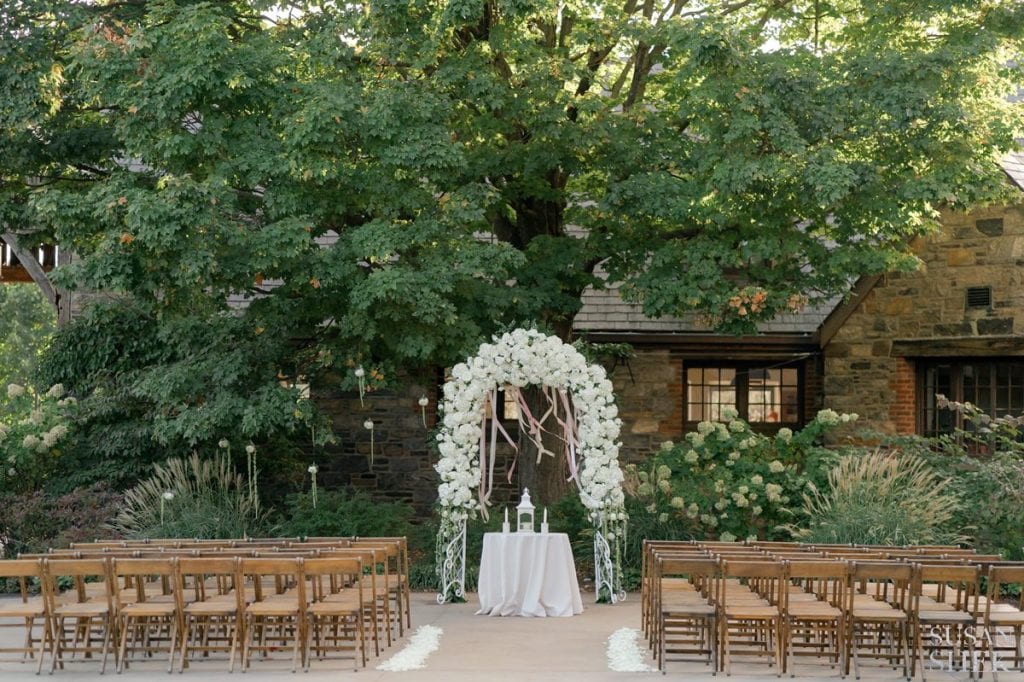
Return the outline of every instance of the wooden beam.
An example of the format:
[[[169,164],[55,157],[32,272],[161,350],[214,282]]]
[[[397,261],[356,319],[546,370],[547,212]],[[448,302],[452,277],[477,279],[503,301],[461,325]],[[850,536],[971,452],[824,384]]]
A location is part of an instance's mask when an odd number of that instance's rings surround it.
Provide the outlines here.
[[[818,338],[819,347],[823,349],[831,340],[881,278],[883,275],[871,275],[862,277],[856,282],[848,297],[829,314],[819,327]]]
[[[19,246],[17,238],[11,231],[4,231],[0,236],[6,244],[10,247],[24,269],[43,292],[50,304],[57,308],[58,302],[57,293],[52,283],[40,264],[30,252]]]
[[[896,339],[892,341],[890,356],[895,357],[951,357],[966,356],[985,357],[1008,356],[1024,356],[1024,336],[977,336],[975,337],[957,337],[918,339]]]

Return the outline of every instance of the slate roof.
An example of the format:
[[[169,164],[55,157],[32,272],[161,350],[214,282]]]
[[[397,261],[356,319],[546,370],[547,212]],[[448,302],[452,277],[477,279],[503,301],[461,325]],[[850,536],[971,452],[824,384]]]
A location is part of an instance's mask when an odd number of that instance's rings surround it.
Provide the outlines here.
[[[1002,165],[1004,170],[1010,178],[1020,189],[1024,190],[1024,152],[1013,152],[1003,160]]]
[[[713,331],[701,323],[697,315],[687,315],[681,318],[672,317],[650,318],[643,314],[641,305],[624,301],[615,286],[599,291],[589,286],[582,296],[583,306],[574,321],[574,330],[598,333],[629,333],[638,334],[657,333],[708,335]],[[781,315],[758,326],[759,332],[765,334],[792,335],[798,337],[809,337],[815,333],[825,319],[842,299],[836,298],[825,303],[807,307],[801,313]]]

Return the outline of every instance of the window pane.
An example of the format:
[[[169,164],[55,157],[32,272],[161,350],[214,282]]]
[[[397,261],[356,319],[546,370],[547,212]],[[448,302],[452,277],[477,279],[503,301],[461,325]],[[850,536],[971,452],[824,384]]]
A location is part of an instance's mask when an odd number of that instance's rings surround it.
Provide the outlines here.
[[[953,432],[957,426],[967,429],[972,429],[971,423],[961,423],[955,411],[937,408],[935,395],[940,394],[957,401],[971,403],[984,413],[994,417],[1020,414],[1024,409],[1024,362],[1013,360],[999,360],[993,361],[973,359],[963,363],[938,362],[925,365],[921,374],[922,390],[921,419],[925,435],[932,435]]]
[[[687,381],[686,393],[687,405],[687,420],[691,422],[707,420],[721,420],[722,410],[727,407],[735,409],[736,401],[735,383],[736,379],[736,370],[732,368],[705,367],[707,368],[688,368],[686,373]]]

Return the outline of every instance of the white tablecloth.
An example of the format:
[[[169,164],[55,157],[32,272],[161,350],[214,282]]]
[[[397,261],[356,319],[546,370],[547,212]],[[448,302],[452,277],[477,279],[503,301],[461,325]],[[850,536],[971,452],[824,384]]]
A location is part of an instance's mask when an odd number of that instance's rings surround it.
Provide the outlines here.
[[[485,533],[478,582],[478,593],[481,609],[476,613],[496,616],[564,617],[583,613],[583,608],[570,544],[566,533]]]

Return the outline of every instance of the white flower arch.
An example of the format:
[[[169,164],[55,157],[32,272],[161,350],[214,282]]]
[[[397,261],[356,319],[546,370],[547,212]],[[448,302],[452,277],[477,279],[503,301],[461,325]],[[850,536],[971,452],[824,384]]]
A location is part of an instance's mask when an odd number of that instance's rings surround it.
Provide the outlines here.
[[[442,427],[437,437],[440,459],[435,467],[441,479],[438,490],[442,521],[438,536],[438,569],[442,587],[437,599],[441,603],[464,596],[466,527],[467,519],[479,512],[486,518],[493,481],[495,445],[499,436],[512,442],[496,419],[487,419],[487,405],[497,405],[497,390],[541,385],[549,401],[548,413],[536,418],[515,391],[520,407],[520,426],[540,444],[541,423],[551,416],[560,426],[568,470],[594,525],[595,581],[597,596],[615,602],[622,598],[620,571],[615,570],[620,563],[626,519],[617,441],[621,426],[610,380],[601,366],[589,364],[579,350],[557,338],[534,330],[516,329],[481,345],[476,355],[455,366],[444,388]],[[539,448],[540,454],[557,455]]]

